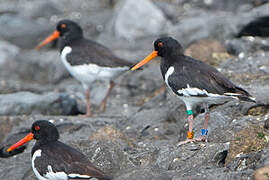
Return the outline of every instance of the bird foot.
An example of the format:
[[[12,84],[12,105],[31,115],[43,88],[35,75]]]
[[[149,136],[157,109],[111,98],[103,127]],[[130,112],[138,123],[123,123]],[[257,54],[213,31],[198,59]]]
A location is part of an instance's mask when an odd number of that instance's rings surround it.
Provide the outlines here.
[[[103,103],[102,103],[99,108],[99,112],[104,112],[106,109],[106,105]]]
[[[207,142],[206,136],[199,136],[201,137],[190,139],[188,139],[184,141],[182,141],[177,144],[177,146],[179,146],[190,143],[199,142]]]
[[[80,117],[93,117],[93,114],[91,113],[85,113],[87,114],[82,114],[78,116]]]

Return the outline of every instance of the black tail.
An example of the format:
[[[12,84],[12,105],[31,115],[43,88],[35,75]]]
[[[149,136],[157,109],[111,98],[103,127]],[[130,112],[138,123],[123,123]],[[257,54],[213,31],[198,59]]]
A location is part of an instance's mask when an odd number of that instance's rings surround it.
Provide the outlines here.
[[[232,90],[234,91],[230,93],[224,93],[225,95],[234,97],[238,98],[238,99],[243,101],[252,102],[256,103],[256,102],[255,98],[250,95],[247,91],[242,88],[238,87],[234,87],[236,88]]]
[[[241,95],[237,96],[238,99],[244,101],[256,103],[256,101],[254,97],[248,96]]]

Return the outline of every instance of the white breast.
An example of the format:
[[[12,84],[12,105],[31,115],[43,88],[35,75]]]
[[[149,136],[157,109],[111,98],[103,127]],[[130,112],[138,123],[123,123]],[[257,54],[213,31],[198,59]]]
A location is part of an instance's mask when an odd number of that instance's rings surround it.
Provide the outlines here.
[[[172,66],[170,67],[169,68],[166,73],[165,76],[165,82],[170,89],[170,86],[168,80],[169,76],[173,74],[174,70],[174,67]]]
[[[34,162],[37,157],[41,157],[41,152],[43,152],[39,149],[40,150],[36,150],[33,155],[32,158],[32,168],[34,172],[34,173],[38,179],[39,180],[49,180],[41,176],[35,167],[35,163]]]

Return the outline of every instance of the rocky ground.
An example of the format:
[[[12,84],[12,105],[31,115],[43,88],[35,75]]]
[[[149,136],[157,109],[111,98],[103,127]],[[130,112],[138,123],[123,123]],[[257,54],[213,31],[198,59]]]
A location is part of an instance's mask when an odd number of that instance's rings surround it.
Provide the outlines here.
[[[224,180],[253,179],[258,180],[268,179],[269,169],[269,149],[268,145],[269,129],[269,39],[265,36],[268,34],[269,4],[267,0],[187,0],[90,0],[63,0],[53,1],[31,0],[0,0],[0,141],[0,180],[35,180],[30,161],[31,143],[10,155],[5,152],[7,147],[25,135],[34,120],[45,119],[55,122],[61,132],[61,141],[80,149],[98,167],[109,174],[113,175],[116,180],[154,179],[163,180],[167,179],[180,180]],[[234,82],[249,91],[257,100],[257,104],[242,102],[231,102],[211,108],[211,118],[209,124],[209,137],[207,143],[188,144],[178,147],[177,142],[186,138],[187,126],[185,106],[165,88],[159,68],[159,61],[153,61],[141,71],[127,73],[117,80],[117,85],[113,90],[105,113],[99,113],[97,107],[107,89],[101,84],[96,84],[92,89],[92,97],[94,105],[94,118],[85,118],[78,115],[85,112],[84,94],[80,84],[70,76],[62,65],[55,44],[37,51],[33,47],[54,30],[56,22],[64,18],[72,19],[80,23],[84,30],[86,37],[98,41],[111,49],[116,54],[134,63],[145,57],[152,49],[152,42],[159,36],[168,34],[178,39],[186,49],[185,53],[215,66]],[[197,106],[194,128],[197,136],[203,124],[203,114]]]

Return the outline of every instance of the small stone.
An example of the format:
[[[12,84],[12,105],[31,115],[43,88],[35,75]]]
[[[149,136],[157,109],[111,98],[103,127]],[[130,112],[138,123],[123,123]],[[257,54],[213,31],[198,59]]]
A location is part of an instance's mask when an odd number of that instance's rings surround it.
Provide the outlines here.
[[[254,176],[254,180],[268,180],[269,176],[269,166],[265,166],[267,167],[260,168],[255,171]]]

